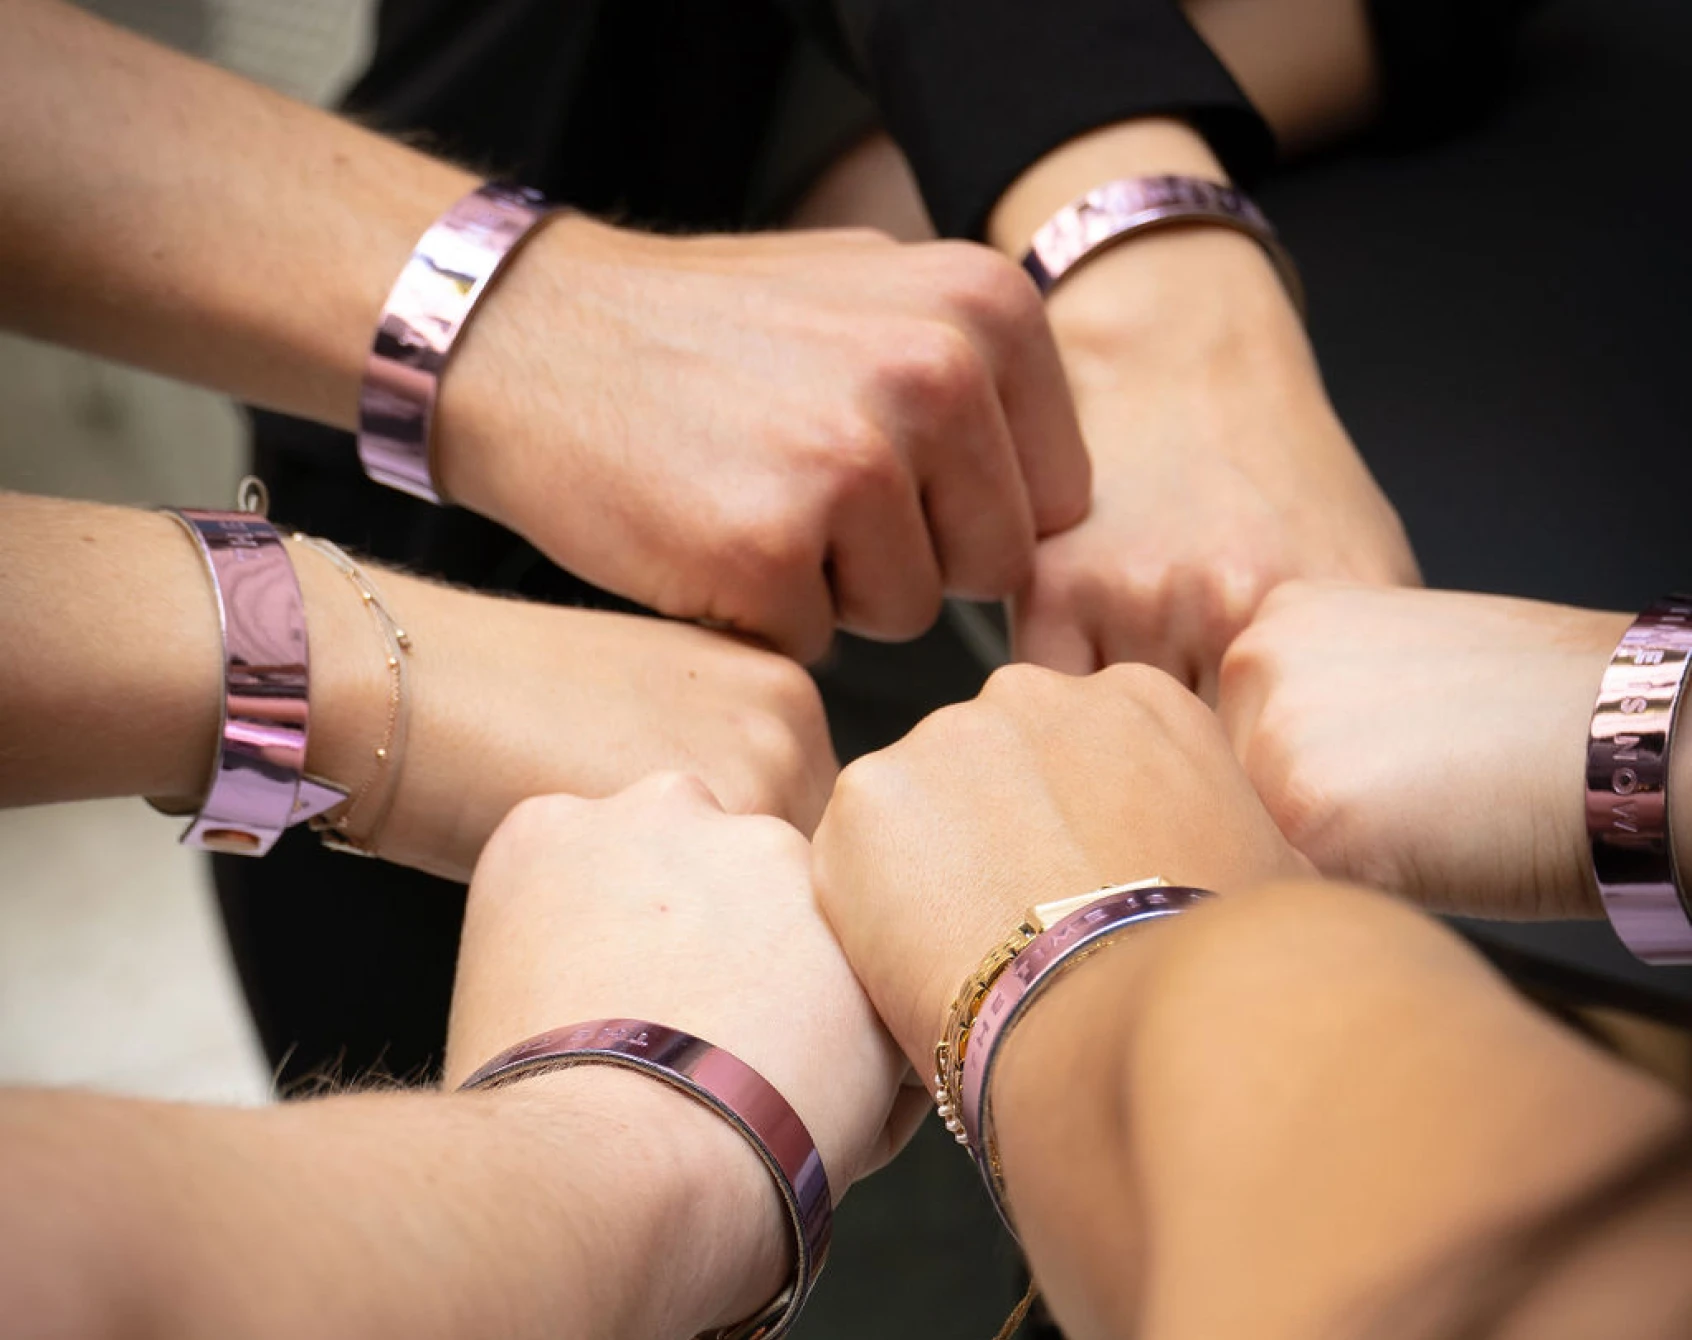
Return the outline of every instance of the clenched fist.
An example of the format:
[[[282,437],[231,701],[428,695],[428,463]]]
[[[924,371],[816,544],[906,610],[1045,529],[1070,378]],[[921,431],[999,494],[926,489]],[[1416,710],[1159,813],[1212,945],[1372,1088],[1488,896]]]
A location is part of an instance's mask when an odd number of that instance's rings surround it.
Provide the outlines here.
[[[1430,908],[1491,917],[1596,916],[1601,910],[1589,876],[1583,786],[1588,725],[1604,668],[1629,620],[1628,616],[1487,595],[1292,582],[1273,593],[1223,662],[1220,713],[1241,760],[1284,832],[1325,874],[1358,880],[1408,896]]]
[[[836,626],[879,639],[910,639],[934,622],[944,592],[986,599],[1010,595],[1028,579],[1036,538],[1077,522],[1088,508],[1089,467],[1057,351],[1035,288],[1013,264],[985,248],[949,242],[903,248],[870,231],[677,239],[640,235],[570,216],[549,226],[522,252],[465,336],[439,406],[437,472],[448,495],[525,535],[555,561],[593,582],[671,615],[708,620],[762,637],[804,661],[823,654]]]
[[[911,1060],[926,1075],[944,1007],[967,972],[1016,925],[1024,909],[1037,903],[1149,877],[1226,892],[1309,869],[1276,829],[1233,757],[1214,715],[1172,678],[1145,666],[1119,666],[1084,679],[1020,665],[997,672],[976,701],[938,711],[893,747],[859,760],[844,770],[815,839],[816,873],[820,902],[867,992]]]

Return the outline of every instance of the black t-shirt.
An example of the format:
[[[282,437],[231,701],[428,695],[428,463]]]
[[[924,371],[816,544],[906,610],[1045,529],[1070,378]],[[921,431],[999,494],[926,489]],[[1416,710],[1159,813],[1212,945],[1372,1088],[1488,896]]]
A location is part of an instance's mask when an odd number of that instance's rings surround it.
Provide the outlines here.
[[[1170,0],[1065,0],[1040,7],[1018,0],[647,0],[637,5],[596,0],[406,0],[381,6],[373,63],[347,100],[347,108],[385,129],[428,133],[435,149],[523,177],[577,205],[660,225],[750,222],[772,147],[808,138],[816,149],[838,149],[838,136],[879,116],[909,156],[937,226],[944,235],[977,236],[994,201],[1023,169],[1063,142],[1100,125],[1163,111],[1187,116],[1208,136],[1232,171],[1249,176],[1268,160],[1272,143],[1262,121]],[[814,57],[824,49],[872,92],[874,109]]]

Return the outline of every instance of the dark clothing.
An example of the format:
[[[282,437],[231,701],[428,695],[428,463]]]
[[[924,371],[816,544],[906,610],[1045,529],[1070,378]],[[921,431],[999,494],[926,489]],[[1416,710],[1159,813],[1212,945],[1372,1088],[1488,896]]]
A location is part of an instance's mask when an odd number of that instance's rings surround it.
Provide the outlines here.
[[[784,0],[812,31],[825,33],[870,87],[885,126],[909,159],[937,229],[942,235],[979,238],[993,204],[1023,170],[1071,139],[1105,125],[1155,114],[1181,115],[1202,132],[1234,177],[1248,182],[1261,174],[1273,155],[1273,142],[1266,125],[1172,0],[1070,0],[1046,5],[1010,0]]]

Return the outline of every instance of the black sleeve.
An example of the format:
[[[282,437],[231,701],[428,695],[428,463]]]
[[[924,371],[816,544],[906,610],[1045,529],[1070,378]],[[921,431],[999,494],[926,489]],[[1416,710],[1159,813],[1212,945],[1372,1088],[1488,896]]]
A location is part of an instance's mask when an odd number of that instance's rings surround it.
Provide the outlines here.
[[[1369,0],[1368,7],[1382,74],[1383,92],[1382,134],[1391,142],[1412,143],[1448,134],[1472,120],[1508,87],[1507,70],[1521,23],[1544,6],[1542,0]]]
[[[803,26],[822,36],[872,90],[887,128],[909,159],[940,234],[979,238],[993,204],[1022,171],[1062,144],[1090,130],[1132,118],[1166,113],[1186,118],[1205,136],[1232,175],[1249,182],[1274,156],[1271,133],[1227,72],[1169,0],[782,0]]]

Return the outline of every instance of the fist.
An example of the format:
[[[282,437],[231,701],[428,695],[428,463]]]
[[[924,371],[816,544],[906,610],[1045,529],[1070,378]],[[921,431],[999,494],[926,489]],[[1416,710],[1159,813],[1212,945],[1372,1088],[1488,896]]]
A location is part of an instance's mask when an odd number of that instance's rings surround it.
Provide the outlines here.
[[[1585,916],[1600,911],[1588,882],[1583,797],[1585,739],[1600,677],[1629,618],[1516,599],[1460,593],[1292,583],[1274,592],[1222,663],[1220,713],[1236,752],[1284,833],[1324,873],[1392,890],[1435,909],[1488,917]]]
[[[937,712],[891,748],[858,760],[843,772],[816,838],[816,874],[821,905],[867,991],[912,1061],[925,1073],[944,1007],[968,971],[1015,926],[1030,904],[1153,876],[1218,891],[1308,869],[1280,835],[1235,761],[1213,714],[1173,679],[1147,667],[1122,665],[1081,680],[1026,666],[996,672],[977,701]]]

